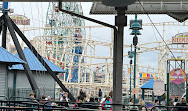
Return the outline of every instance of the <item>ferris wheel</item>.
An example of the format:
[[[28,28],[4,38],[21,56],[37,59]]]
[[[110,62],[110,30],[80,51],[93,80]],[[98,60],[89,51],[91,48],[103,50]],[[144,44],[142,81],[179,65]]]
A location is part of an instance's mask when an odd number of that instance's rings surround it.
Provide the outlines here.
[[[46,53],[45,57],[47,57],[47,58],[61,67],[66,70],[66,80],[74,82],[78,81],[78,66],[79,60],[83,62],[84,57],[80,60],[79,55],[82,54],[83,49],[82,44],[83,39],[85,36],[85,29],[81,28],[79,28],[81,26],[85,26],[84,20],[80,18],[72,16],[68,14],[61,12],[57,9],[58,3],[56,2],[50,2],[48,8],[46,18],[46,27],[51,27],[45,30],[45,34],[44,41],[46,42],[45,49]],[[83,15],[82,6],[81,8],[81,3],[75,2],[63,2],[62,4],[62,8],[66,10],[71,11],[78,14]],[[69,27],[75,27],[77,26],[78,28],[66,28]]]

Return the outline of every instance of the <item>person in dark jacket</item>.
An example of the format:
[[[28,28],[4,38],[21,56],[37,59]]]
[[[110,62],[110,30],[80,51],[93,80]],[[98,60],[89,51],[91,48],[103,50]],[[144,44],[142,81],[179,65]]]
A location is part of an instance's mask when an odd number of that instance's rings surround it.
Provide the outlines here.
[[[98,92],[99,100],[100,102],[102,98],[102,91],[103,90],[99,89],[99,94]]]
[[[182,106],[181,108],[177,108],[178,110],[176,111],[188,111],[188,108],[183,106],[188,106],[187,105],[187,103],[185,99],[186,98],[182,98],[180,103],[177,103],[176,106]]]
[[[32,92],[28,95],[30,96],[29,101],[38,102],[35,98],[35,94]]]
[[[85,94],[81,88],[80,93],[80,95],[78,96],[84,97]]]

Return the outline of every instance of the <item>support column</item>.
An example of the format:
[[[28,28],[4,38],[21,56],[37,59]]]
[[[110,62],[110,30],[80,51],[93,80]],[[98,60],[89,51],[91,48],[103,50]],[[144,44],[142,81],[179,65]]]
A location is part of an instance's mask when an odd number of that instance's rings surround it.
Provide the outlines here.
[[[169,80],[169,78],[170,66],[170,62],[171,61],[167,60],[167,106],[169,106],[169,98],[170,94],[169,96],[170,91]]]
[[[152,103],[155,99],[154,96],[154,92],[152,90]]]
[[[169,73],[167,73],[167,106],[169,106],[169,95],[170,91],[168,90],[170,90],[169,83]]]
[[[32,89],[39,98],[40,96],[40,94],[39,89],[37,85],[33,75],[30,69],[28,64],[27,63],[27,61],[24,54],[22,49],[21,48],[20,44],[16,35],[14,31],[14,26],[13,28],[12,22],[8,15],[6,13],[5,16],[5,22],[6,22],[12,38],[18,53],[19,57],[26,62],[26,64],[23,64],[24,70],[26,74]]]
[[[16,95],[16,89],[17,77],[17,70],[14,70],[13,83],[13,97],[17,96]],[[14,100],[16,99],[14,98],[13,98]]]
[[[117,12],[117,16],[115,18],[115,24],[118,28],[117,33],[115,30],[114,33],[114,43],[113,64],[113,97],[113,103],[112,110],[115,111],[121,111],[122,109],[122,78],[123,62],[123,38],[124,26],[128,25],[127,24],[127,17],[125,15],[125,8],[116,8]]]
[[[134,52],[134,77],[133,82],[134,80],[134,91],[136,88],[136,47],[135,45]],[[134,95],[134,106],[136,103],[136,94],[134,93],[133,97]]]
[[[144,89],[142,89],[142,98],[144,101]]]
[[[4,19],[4,23],[2,27],[2,47],[6,49],[6,43],[7,29],[7,24],[6,24]]]

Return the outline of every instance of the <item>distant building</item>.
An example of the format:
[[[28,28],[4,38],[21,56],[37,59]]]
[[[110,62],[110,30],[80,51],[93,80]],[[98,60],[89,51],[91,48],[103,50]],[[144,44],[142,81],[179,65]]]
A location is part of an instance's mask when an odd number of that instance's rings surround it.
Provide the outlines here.
[[[47,96],[55,97],[55,84],[56,84],[54,80],[51,76],[47,71],[43,65],[32,52],[29,48],[25,48],[23,51],[29,66],[31,71],[32,71],[34,77],[38,87],[39,87],[41,94],[45,94]],[[19,97],[28,97],[29,94],[32,90],[26,75],[24,71],[23,65],[19,64],[20,65],[14,65],[11,67],[9,67],[8,78],[8,93],[9,98],[14,96]],[[56,74],[62,73],[66,72],[65,71],[48,60],[44,58],[45,61]],[[18,54],[15,55],[18,57]]]

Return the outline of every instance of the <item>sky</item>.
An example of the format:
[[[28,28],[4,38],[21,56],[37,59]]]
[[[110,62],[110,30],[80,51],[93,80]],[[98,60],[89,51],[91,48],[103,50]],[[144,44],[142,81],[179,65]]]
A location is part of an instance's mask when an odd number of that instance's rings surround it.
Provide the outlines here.
[[[12,1],[9,5],[9,7],[14,9],[14,14],[19,14],[27,16],[31,21],[31,27],[42,27],[45,25],[46,19],[46,15],[49,3],[40,3],[42,2],[37,3],[31,2],[33,3],[27,2],[28,3],[20,2],[16,3]],[[143,34],[138,37],[139,38],[139,42],[140,44],[159,41],[163,41],[162,40],[160,36],[154,28],[153,26],[143,26],[143,30],[139,31]],[[157,51],[152,51],[154,52],[147,52],[140,54],[139,59],[139,64],[143,66],[158,67],[158,62],[157,64],[158,59],[158,55]],[[110,24],[114,25],[114,20],[115,16],[113,15],[91,15],[89,14],[92,4],[93,3],[80,3],[82,4],[83,14],[88,17],[96,19]],[[111,41],[111,29],[107,28],[103,28],[101,29],[92,29],[92,39],[100,41],[104,41],[108,42]],[[172,36],[176,35],[178,33],[183,32],[187,32],[187,27],[181,26],[165,26],[165,39],[167,40],[171,40]],[[176,20],[172,18],[167,15],[149,15],[154,23],[176,21]],[[129,34],[131,33],[131,31],[128,26],[124,28],[124,44],[131,44],[133,36]],[[109,49],[99,47],[96,50],[96,55],[101,56],[109,56]],[[25,32],[25,33],[30,40],[34,38],[34,37],[38,35],[42,35],[43,33],[39,31],[40,32],[36,32],[32,31],[34,32]],[[138,15],[138,19],[142,19],[143,23],[151,23],[146,15]],[[88,21],[84,21],[86,26],[90,26],[99,25]],[[159,30],[160,34],[163,35],[163,27],[161,26],[157,26],[157,30]],[[128,17],[128,24],[131,19],[134,19],[134,15],[127,15]],[[124,59],[124,63],[129,63],[129,59],[127,57],[125,58]],[[127,54],[130,49],[124,49],[124,54]],[[153,45],[147,45],[144,47],[153,47]]]

